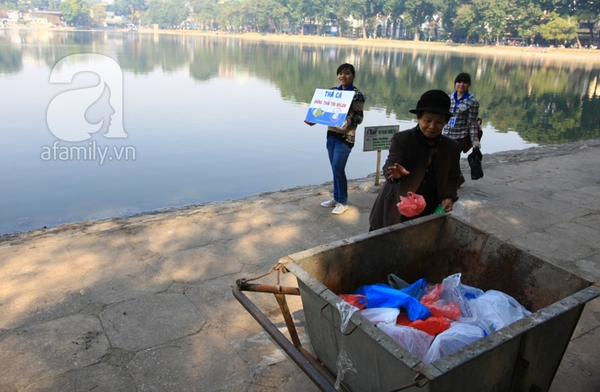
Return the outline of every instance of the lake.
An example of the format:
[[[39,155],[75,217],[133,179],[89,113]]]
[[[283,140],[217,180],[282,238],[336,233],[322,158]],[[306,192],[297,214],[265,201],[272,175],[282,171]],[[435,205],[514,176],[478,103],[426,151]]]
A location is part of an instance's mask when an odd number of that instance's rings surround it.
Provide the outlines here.
[[[356,85],[367,97],[365,117],[347,167],[348,178],[362,178],[376,171],[376,152],[362,152],[364,126],[399,125],[401,130],[413,126],[415,118],[410,112],[423,92],[436,87],[451,92],[455,75],[462,71],[472,74],[472,92],[480,102],[484,125],[483,154],[600,137],[600,101],[597,95],[600,66],[547,60],[540,56],[520,59],[439,52],[324,44],[284,44],[244,40],[239,38],[147,33],[33,31],[0,29],[0,100],[3,141],[0,145],[2,180],[0,235],[79,221],[124,216],[163,208],[236,198],[252,194],[331,181],[331,175],[325,147],[325,126],[306,126],[303,121],[315,89],[336,86],[335,68],[346,61],[357,67]]]

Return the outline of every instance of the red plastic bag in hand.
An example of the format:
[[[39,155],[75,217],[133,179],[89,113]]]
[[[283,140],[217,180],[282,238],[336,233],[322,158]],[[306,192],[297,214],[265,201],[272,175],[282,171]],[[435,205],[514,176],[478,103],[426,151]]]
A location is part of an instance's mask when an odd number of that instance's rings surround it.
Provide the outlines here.
[[[416,194],[412,192],[408,192],[406,197],[400,195],[400,203],[396,204],[401,214],[407,217],[413,217],[418,215],[422,213],[426,206],[425,198],[421,195]]]

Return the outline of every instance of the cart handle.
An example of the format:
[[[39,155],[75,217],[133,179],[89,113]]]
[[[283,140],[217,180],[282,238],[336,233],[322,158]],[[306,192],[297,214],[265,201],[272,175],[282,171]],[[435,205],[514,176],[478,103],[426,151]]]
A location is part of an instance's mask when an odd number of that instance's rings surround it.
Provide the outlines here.
[[[234,296],[240,303],[275,341],[313,382],[323,392],[339,392],[334,386],[336,380],[332,374],[310,353],[301,346],[300,342],[285,299],[285,295],[300,295],[299,288],[279,285],[250,284],[246,279],[239,279],[232,290]],[[242,291],[248,291],[274,294],[279,304],[289,332],[294,344],[288,340],[270,320],[256,306]],[[395,389],[390,392],[397,392],[413,387],[422,388],[429,382],[422,373],[417,373],[411,383]],[[357,328],[356,324],[348,334],[352,333]],[[333,321],[323,315],[326,319],[334,325]],[[347,391],[344,385],[340,385],[343,391]],[[322,315],[327,304],[321,310]]]
[[[299,338],[296,345],[292,344],[277,328],[256,306],[242,291],[269,292],[283,297],[282,302],[278,297],[278,301],[287,324],[288,316],[291,321],[291,316],[285,302],[284,294],[295,295],[299,295],[299,289],[294,287],[273,286],[263,285],[249,285],[242,280],[233,287],[232,291],[234,296],[240,303],[275,341],[313,382],[321,391],[328,392],[337,392],[334,386],[335,379],[322,364],[300,345]],[[295,335],[297,340],[297,333],[295,327],[292,322],[291,328],[288,324],[288,330],[293,338]]]

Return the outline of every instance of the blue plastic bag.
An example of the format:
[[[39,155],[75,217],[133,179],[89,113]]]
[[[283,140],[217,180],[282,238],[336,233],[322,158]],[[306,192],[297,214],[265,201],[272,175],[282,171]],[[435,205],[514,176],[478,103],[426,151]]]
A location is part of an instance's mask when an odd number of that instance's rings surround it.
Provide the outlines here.
[[[414,297],[402,291],[385,284],[376,284],[372,285],[367,285],[359,287],[355,293],[367,296],[367,305],[364,309],[381,307],[394,308],[402,308],[406,310],[408,314],[408,318],[412,321],[419,319],[424,320],[431,316],[431,312]],[[407,290],[420,281],[418,281],[403,290]]]
[[[427,285],[427,282],[423,277],[407,287],[405,287],[399,290],[415,298],[420,301],[420,300],[425,293],[425,289]]]

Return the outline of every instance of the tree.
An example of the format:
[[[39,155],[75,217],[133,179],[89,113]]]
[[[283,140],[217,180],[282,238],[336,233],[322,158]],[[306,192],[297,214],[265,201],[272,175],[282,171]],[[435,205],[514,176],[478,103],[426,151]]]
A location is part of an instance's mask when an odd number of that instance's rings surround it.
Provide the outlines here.
[[[304,22],[308,16],[312,14],[311,7],[312,5],[310,0],[290,0],[286,3],[290,14],[288,14],[291,22],[297,22],[300,28],[300,34],[304,36],[304,27],[303,29]]]
[[[453,25],[456,30],[453,39],[456,40],[458,34],[460,36],[465,36],[465,42],[469,42],[470,37],[477,31],[477,24],[475,23],[476,15],[472,5],[465,5],[467,4],[461,6],[457,11],[456,16],[452,19]]]
[[[402,20],[402,16],[406,9],[405,2],[401,0],[385,0],[383,6],[383,12],[387,17],[387,19],[392,21],[393,31],[397,31],[398,25]]]
[[[68,24],[73,25],[84,25],[88,24],[89,20],[88,13],[89,15],[89,11],[86,0],[66,0],[61,3],[60,8],[63,14],[63,17]]]
[[[192,0],[190,4],[195,15],[194,19],[198,25],[202,26],[203,29],[210,29],[214,28],[215,21],[217,17],[217,5],[216,0]]]
[[[585,0],[575,3],[578,7],[574,13],[578,20],[585,23],[585,25],[589,31],[590,35],[590,42],[592,45],[595,41],[595,33],[594,29],[597,24],[600,20],[600,1],[594,0]]]
[[[538,26],[543,14],[539,4],[533,3],[528,0],[518,0],[511,4],[509,15],[507,19],[507,32],[514,37],[519,37],[528,42],[531,43],[538,33]]]
[[[445,8],[443,0],[411,0],[406,2],[406,12],[407,16],[406,20],[410,19],[414,30],[414,40],[419,42],[419,34],[421,25],[433,17],[436,13],[443,12]]]
[[[96,26],[103,26],[107,15],[105,7],[99,4],[93,4],[90,8],[90,16],[92,24]]]
[[[357,20],[361,21],[363,33],[363,37],[367,37],[366,25],[367,27],[367,20],[374,17],[383,12],[383,8],[384,0],[347,0],[340,3],[340,14],[350,16]]]
[[[186,19],[189,14],[189,9],[184,4],[182,0],[155,0],[150,3],[146,12],[145,15],[149,23],[153,24],[157,24],[162,28],[171,28],[180,25]]]
[[[508,0],[474,0],[473,3],[480,20],[484,21],[484,30],[486,35],[490,38],[495,38],[496,44],[500,44],[500,38],[505,30],[507,23],[507,16],[506,11],[509,7]]]
[[[114,1],[110,8],[116,15],[120,15],[128,17],[129,21],[134,24],[139,23],[140,13],[148,9],[147,5],[145,0],[114,0]]]
[[[566,45],[567,41],[577,39],[577,33],[579,24],[577,20],[571,17],[563,18],[554,12],[550,17],[550,21],[540,27],[540,34],[545,39],[554,41],[558,46],[558,42]]]
[[[270,32],[274,30],[279,33],[281,30],[281,23],[286,17],[288,9],[275,0],[244,0],[242,3],[242,12],[247,20],[257,31],[264,32]]]

